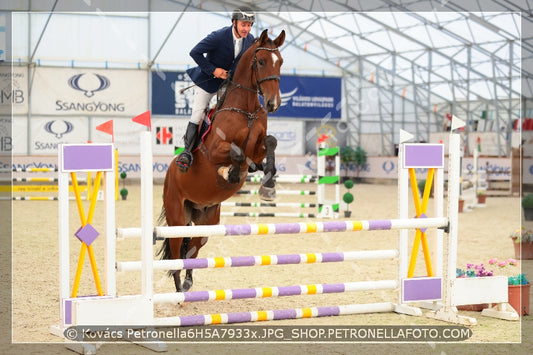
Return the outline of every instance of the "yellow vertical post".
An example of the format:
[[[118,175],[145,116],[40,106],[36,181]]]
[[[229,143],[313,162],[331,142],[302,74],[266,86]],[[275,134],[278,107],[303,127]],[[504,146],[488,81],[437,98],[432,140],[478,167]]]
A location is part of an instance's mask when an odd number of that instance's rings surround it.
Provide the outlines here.
[[[101,284],[96,265],[96,263],[92,246],[82,242],[75,276],[71,296],[73,298],[77,297],[85,255],[87,249],[89,256],[92,270],[97,290],[98,295],[103,295]],[[90,206],[88,215],[86,219],[81,199],[79,187],[75,173],[73,171],[71,174],[73,184],[73,188],[75,196],[82,227],[91,222],[93,217],[97,199],[98,191],[102,174],[101,170],[96,174],[95,183],[90,199]]]
[[[91,172],[87,172],[87,191],[86,200],[88,201],[90,200],[91,188],[92,181],[91,180]]]
[[[414,201],[417,219],[423,214],[427,212],[427,207],[429,200],[430,192],[432,184],[435,168],[429,168],[422,200],[422,205],[420,202],[420,197],[417,184],[415,171],[414,168],[409,168],[410,183]],[[423,250],[427,274],[429,276],[433,276],[433,272],[427,239],[427,235],[419,229],[417,228],[411,254],[407,277],[409,278],[413,277],[420,242],[422,244]]]

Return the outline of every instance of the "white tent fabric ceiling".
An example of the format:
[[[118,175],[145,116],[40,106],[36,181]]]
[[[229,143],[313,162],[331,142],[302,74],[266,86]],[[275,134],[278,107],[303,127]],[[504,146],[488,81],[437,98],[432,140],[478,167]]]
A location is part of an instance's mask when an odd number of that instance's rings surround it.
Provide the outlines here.
[[[102,21],[112,19],[123,33],[127,33],[125,44],[131,51],[112,51],[113,43],[102,48],[113,61],[130,64],[140,62],[143,67],[154,65],[176,67],[192,64],[187,57],[188,49],[211,29],[228,23],[228,16],[234,8],[247,3],[256,10],[258,22],[255,31],[269,27],[276,34],[283,29],[288,33],[283,51],[286,73],[342,76],[345,83],[345,106],[360,105],[360,92],[373,83],[383,98],[379,104],[386,111],[394,110],[394,101],[405,99],[414,111],[413,123],[422,138],[441,128],[442,118],[449,112],[471,119],[478,119],[482,111],[493,112],[494,126],[505,142],[514,120],[532,116],[533,38],[532,30],[533,14],[532,5],[526,0],[495,0],[475,1],[453,0],[440,1],[414,0],[409,1],[391,0],[358,1],[336,0],[299,1],[295,0],[220,1],[215,0],[147,0],[134,2],[133,12],[124,13],[126,6],[102,1],[91,1],[87,10],[103,15]],[[46,34],[64,11],[73,11],[64,1],[28,1],[16,7],[22,11],[42,11],[32,22],[32,48],[19,48],[19,52],[27,54],[21,61],[48,60],[52,62],[61,58],[57,53],[46,56],[46,49],[37,40],[46,41]],[[351,108],[346,116],[361,132],[365,132],[365,121],[375,122],[375,118],[368,118]],[[188,13],[199,12],[205,15],[200,23],[189,22]],[[103,58],[103,54],[92,49],[79,49],[88,57]],[[393,115],[377,131],[383,134],[393,127]],[[509,155],[509,142],[502,143],[500,154]],[[356,144],[360,137],[355,134],[350,138]],[[177,34],[176,28],[186,28]],[[55,12],[50,16],[49,12],[53,7]],[[132,10],[131,1],[127,7]],[[177,47],[176,38],[181,41]]]

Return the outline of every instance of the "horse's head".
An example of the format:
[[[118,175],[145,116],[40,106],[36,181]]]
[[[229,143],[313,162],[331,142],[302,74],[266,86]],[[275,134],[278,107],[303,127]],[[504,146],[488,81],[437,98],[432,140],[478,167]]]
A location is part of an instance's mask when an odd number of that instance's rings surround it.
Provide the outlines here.
[[[285,31],[283,30],[277,38],[273,40],[268,38],[268,31],[264,30],[259,38],[252,47],[254,51],[254,55],[252,61],[252,75],[255,76],[255,81],[258,90],[264,99],[264,106],[267,111],[271,113],[276,111],[281,104],[281,96],[279,88],[280,70],[283,60],[278,49],[283,43],[285,38]]]

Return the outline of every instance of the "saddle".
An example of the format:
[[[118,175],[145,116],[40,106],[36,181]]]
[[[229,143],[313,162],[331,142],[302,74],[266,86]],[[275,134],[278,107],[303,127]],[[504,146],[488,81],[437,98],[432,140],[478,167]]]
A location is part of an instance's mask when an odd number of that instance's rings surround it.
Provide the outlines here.
[[[200,138],[196,140],[191,150],[191,152],[196,152],[199,148],[201,143],[203,143],[205,138],[206,138],[211,128],[211,124],[213,115],[216,110],[215,106],[213,108],[205,110],[204,112],[204,116],[200,126],[199,136]]]

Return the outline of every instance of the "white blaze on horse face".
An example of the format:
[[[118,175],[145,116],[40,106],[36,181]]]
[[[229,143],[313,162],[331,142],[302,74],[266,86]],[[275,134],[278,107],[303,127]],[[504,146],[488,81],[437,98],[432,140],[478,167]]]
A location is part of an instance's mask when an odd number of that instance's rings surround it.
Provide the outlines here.
[[[272,57],[273,64],[274,68],[276,64],[278,60],[279,60],[277,55],[273,52],[271,53]]]

